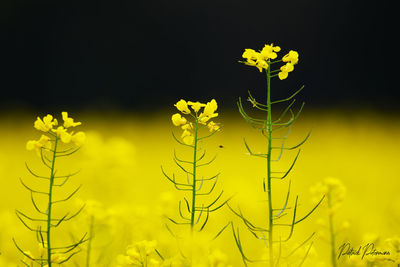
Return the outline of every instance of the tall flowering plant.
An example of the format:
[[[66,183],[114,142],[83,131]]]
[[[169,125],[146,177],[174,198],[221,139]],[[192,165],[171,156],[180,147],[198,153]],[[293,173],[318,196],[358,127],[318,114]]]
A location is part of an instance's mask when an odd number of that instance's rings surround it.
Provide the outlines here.
[[[279,266],[279,263],[293,255],[293,251],[284,255],[279,249],[278,253],[275,247],[281,248],[282,243],[289,241],[293,235],[294,231],[296,225],[304,220],[316,209],[323,199],[323,196],[318,202],[308,213],[301,217],[298,216],[297,211],[299,204],[298,196],[295,197],[294,204],[290,207],[289,202],[291,190],[290,189],[291,181],[288,182],[288,188],[284,203],[278,206],[273,201],[273,180],[282,181],[289,176],[299,156],[300,151],[299,147],[304,144],[309,137],[310,133],[299,143],[293,146],[288,146],[284,143],[288,137],[292,125],[296,120],[303,109],[304,103],[301,104],[299,111],[294,112],[292,108],[296,100],[293,98],[304,88],[302,87],[290,96],[284,99],[276,100],[272,100],[271,93],[271,87],[272,79],[276,77],[280,80],[287,79],[289,74],[294,70],[295,66],[299,61],[299,56],[298,52],[291,50],[279,60],[277,53],[281,51],[281,48],[272,44],[266,44],[259,52],[252,49],[245,49],[242,57],[246,60],[240,62],[249,66],[256,67],[261,73],[265,73],[267,84],[267,94],[266,103],[260,103],[249,93],[248,101],[251,103],[252,107],[265,114],[266,119],[252,117],[248,115],[243,106],[240,97],[238,103],[239,112],[248,124],[259,131],[267,140],[266,152],[262,153],[256,153],[248,144],[246,140],[244,140],[245,147],[251,156],[262,158],[266,161],[266,174],[263,180],[263,190],[266,194],[268,203],[267,208],[268,222],[267,226],[256,226],[247,219],[240,210],[236,210],[230,206],[231,210],[240,218],[251,233],[259,240],[263,240],[268,248],[267,258],[262,260],[269,262],[269,266]],[[277,171],[273,169],[273,162],[279,161],[284,151],[293,150],[299,149],[296,155],[286,171]],[[239,234],[239,229],[235,229],[232,223],[232,228],[235,241],[246,266],[251,261],[246,255]],[[286,102],[290,102],[277,118],[272,118],[272,106],[276,104]],[[275,229],[278,227],[284,227],[288,229],[288,235],[283,237],[277,235]],[[290,209],[292,214],[290,221],[283,223],[278,222]],[[311,238],[313,234],[302,244],[305,245]],[[284,131],[283,136],[276,133]],[[305,257],[310,249],[310,245]]]
[[[220,209],[227,201],[221,204],[217,204],[223,194],[223,190],[215,197],[207,203],[198,199],[202,196],[207,196],[212,194],[218,181],[219,173],[210,177],[204,177],[199,175],[199,168],[210,164],[214,161],[216,156],[205,162],[206,150],[200,147],[200,143],[220,131],[220,124],[213,121],[218,115],[216,111],[218,107],[216,100],[212,99],[210,102],[204,103],[181,100],[176,103],[175,106],[179,112],[172,115],[171,119],[174,126],[181,128],[182,132],[179,138],[173,132],[173,136],[177,143],[188,148],[191,152],[191,159],[182,159],[174,152],[173,159],[175,163],[184,173],[185,178],[178,180],[174,174],[168,176],[162,167],[162,171],[164,175],[174,186],[178,190],[189,193],[189,198],[184,197],[183,201],[179,201],[179,209],[180,221],[168,217],[172,223],[179,225],[189,225],[191,234],[195,231],[202,231],[207,223],[210,213]]]
[[[16,214],[18,218],[28,230],[35,232],[39,248],[38,254],[22,249],[14,239],[14,242],[17,248],[24,256],[22,263],[27,266],[32,266],[37,265],[50,267],[54,264],[61,264],[66,262],[79,251],[79,247],[83,242],[87,241],[86,234],[78,241],[72,244],[58,247],[53,245],[55,228],[77,216],[85,206],[83,206],[72,214],[68,213],[61,217],[54,217],[53,210],[56,204],[64,202],[68,200],[77,193],[81,186],[78,187],[65,197],[57,199],[55,198],[54,189],[65,185],[73,175],[78,172],[59,175],[56,166],[56,162],[58,158],[70,156],[79,150],[81,146],[85,141],[86,137],[85,133],[81,131],[74,133],[71,129],[81,125],[81,122],[75,122],[73,118],[69,117],[68,112],[62,112],[63,124],[59,126],[57,120],[52,115],[48,115],[42,118],[38,117],[34,124],[34,128],[43,133],[38,140],[31,140],[26,143],[27,150],[32,150],[36,152],[42,163],[48,170],[48,174],[37,174],[26,164],[27,170],[40,182],[44,182],[48,190],[34,189],[31,185],[27,185],[21,178],[21,183],[30,193],[33,206],[37,216],[28,215],[16,209]],[[44,197],[46,203],[45,207],[38,202],[39,196]]]

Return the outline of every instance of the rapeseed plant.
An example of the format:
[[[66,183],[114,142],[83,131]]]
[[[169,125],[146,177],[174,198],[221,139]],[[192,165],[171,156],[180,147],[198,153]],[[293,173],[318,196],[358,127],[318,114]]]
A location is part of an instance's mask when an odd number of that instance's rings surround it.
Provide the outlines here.
[[[256,226],[247,219],[240,210],[238,212],[229,206],[234,213],[243,221],[249,231],[258,239],[264,241],[268,248],[268,257],[269,267],[280,265],[282,260],[291,256],[293,251],[285,255],[280,251],[276,254],[273,249],[278,243],[280,248],[282,243],[288,241],[292,237],[295,225],[306,219],[318,206],[322,202],[323,198],[304,217],[297,218],[298,197],[297,195],[292,207],[288,206],[291,191],[290,188],[291,182],[289,181],[285,203],[279,208],[272,204],[273,200],[272,194],[273,192],[272,179],[282,180],[287,177],[293,168],[299,156],[300,148],[288,170],[283,172],[272,170],[272,162],[279,161],[284,151],[297,149],[306,142],[310,133],[298,144],[294,146],[286,146],[285,142],[290,132],[291,126],[296,121],[303,108],[304,102],[296,114],[293,112],[292,107],[295,102],[294,97],[302,90],[304,86],[287,98],[273,101],[271,99],[271,82],[272,78],[277,77],[281,80],[287,79],[289,73],[293,71],[295,66],[299,60],[299,56],[298,52],[291,50],[279,60],[277,53],[281,51],[281,47],[267,44],[258,52],[252,49],[245,49],[242,57],[247,60],[240,63],[256,67],[261,72],[265,72],[267,83],[267,95],[266,104],[259,103],[249,92],[248,101],[257,109],[266,115],[266,119],[262,119],[250,117],[244,109],[240,97],[238,103],[239,112],[248,124],[260,131],[263,136],[267,139],[267,153],[257,153],[244,141],[245,146],[248,152],[251,156],[258,157],[266,160],[267,171],[266,176],[263,180],[263,190],[267,194],[268,208],[268,227],[260,227]],[[232,223],[232,228],[235,241],[245,265],[249,262],[253,262],[245,254],[239,233],[239,229],[235,230]],[[273,120],[272,115],[272,105],[291,101],[278,118]],[[288,234],[285,238],[274,236],[276,227],[286,227],[290,230]],[[277,223],[277,220],[284,216],[289,209],[293,210],[292,218],[289,223]],[[286,131],[285,136],[275,136],[275,132],[284,130]],[[279,63],[286,63],[279,68],[273,69],[272,67]],[[304,259],[308,256],[312,243],[305,252]],[[302,243],[302,247],[314,236],[312,235]],[[273,159],[273,151],[278,151],[278,156]],[[289,120],[283,122],[289,111],[290,116]],[[274,142],[279,142],[279,145],[275,145]]]
[[[16,215],[26,228],[33,232],[35,232],[39,248],[37,253],[32,253],[21,248],[13,238],[14,242],[17,248],[25,257],[20,261],[27,266],[32,266],[35,264],[51,267],[53,263],[60,264],[67,262],[72,257],[80,251],[78,246],[87,241],[86,234],[76,242],[72,244],[63,246],[57,246],[53,245],[53,229],[59,227],[62,223],[70,220],[77,216],[83,209],[84,205],[71,215],[68,213],[60,218],[56,218],[53,214],[53,209],[56,204],[64,202],[68,200],[77,193],[81,186],[79,186],[71,193],[66,197],[55,200],[54,189],[65,185],[73,175],[78,172],[62,175],[57,175],[56,162],[58,158],[70,156],[79,150],[86,137],[85,133],[80,131],[76,133],[69,131],[69,128],[81,125],[81,122],[75,122],[74,119],[69,117],[67,112],[62,112],[62,117],[64,122],[62,126],[58,126],[58,121],[51,115],[47,115],[42,120],[39,116],[34,123],[34,128],[44,133],[39,140],[29,140],[26,145],[27,150],[35,150],[42,163],[49,171],[49,175],[40,175],[35,172],[26,164],[27,170],[39,181],[46,181],[49,190],[34,189],[21,180],[22,185],[30,192],[32,203],[35,211],[39,213],[39,217],[29,216],[16,209]],[[47,205],[44,208],[37,200],[37,196],[44,196]]]
[[[178,210],[180,217],[180,221],[168,217],[169,221],[176,225],[189,225],[192,238],[194,231],[202,231],[208,222],[209,214],[221,208],[228,201],[226,200],[221,204],[217,204],[223,194],[223,190],[212,200],[207,204],[199,202],[199,197],[211,195],[214,190],[218,180],[219,174],[214,175],[206,178],[200,176],[198,172],[199,168],[210,164],[214,161],[216,157],[204,163],[206,151],[200,146],[203,140],[212,136],[220,130],[220,125],[211,120],[219,115],[216,111],[218,107],[216,100],[212,99],[210,102],[204,103],[181,100],[174,105],[180,113],[173,114],[171,118],[173,125],[181,128],[183,131],[179,140],[173,132],[174,139],[181,145],[189,148],[191,152],[191,159],[183,159],[178,156],[175,150],[173,159],[176,165],[185,173],[186,179],[177,181],[175,174],[167,175],[163,168],[161,168],[164,175],[169,181],[173,183],[176,189],[190,194],[189,200],[185,197],[180,201]],[[208,133],[204,134],[200,133],[202,128],[208,129]],[[167,226],[169,231],[175,236],[177,235]],[[206,183],[211,183],[208,189]]]
[[[326,226],[325,220],[319,221],[319,225],[328,227],[329,236],[329,240],[331,256],[331,263],[333,267],[337,267],[338,266],[336,249],[337,251],[336,241],[336,237],[338,233],[334,221],[334,216],[341,205],[345,197],[346,193],[346,188],[340,180],[332,177],[326,177],[323,182],[319,182],[314,186],[310,188],[311,193],[315,196],[314,202],[318,201],[322,196],[326,196],[327,202],[326,200],[328,215],[328,222]],[[349,223],[346,221],[344,221],[341,226],[341,230],[345,229],[349,227]]]

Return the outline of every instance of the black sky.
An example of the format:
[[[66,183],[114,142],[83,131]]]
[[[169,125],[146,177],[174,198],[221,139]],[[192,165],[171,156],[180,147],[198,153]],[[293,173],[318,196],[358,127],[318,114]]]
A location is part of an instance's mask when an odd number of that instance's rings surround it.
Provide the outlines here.
[[[282,48],[282,54],[292,49],[300,52],[300,61],[295,70],[286,81],[277,81],[273,84],[275,97],[284,96],[302,85],[306,85],[303,98],[309,106],[338,108],[351,106],[381,110],[398,110],[397,94],[387,67],[391,59],[388,49],[391,34],[388,29],[387,8],[384,2],[349,0],[325,1],[321,0],[289,1],[230,0],[198,1],[183,0],[117,1],[44,1],[2,0],[0,4],[2,67],[0,103],[2,107],[23,106],[41,110],[59,108],[121,108],[133,110],[168,106],[181,98],[205,101],[214,98],[227,107],[234,106],[236,99],[240,96],[244,97],[250,88],[259,98],[264,96],[265,79],[257,70],[238,63],[244,48],[261,49],[266,42],[272,42]]]

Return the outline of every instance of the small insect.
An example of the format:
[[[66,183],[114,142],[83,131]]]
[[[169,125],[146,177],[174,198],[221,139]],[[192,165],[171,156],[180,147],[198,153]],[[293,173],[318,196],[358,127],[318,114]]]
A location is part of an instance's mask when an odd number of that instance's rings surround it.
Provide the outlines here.
[[[219,148],[224,148],[224,146],[223,145],[219,145]]]

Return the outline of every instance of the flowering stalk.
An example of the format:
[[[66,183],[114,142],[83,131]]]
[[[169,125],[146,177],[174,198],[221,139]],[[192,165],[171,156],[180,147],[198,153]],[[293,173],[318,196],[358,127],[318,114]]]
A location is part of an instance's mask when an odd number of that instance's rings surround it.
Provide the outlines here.
[[[196,210],[192,207],[196,207],[196,171],[197,171],[196,167],[197,163],[196,164],[197,158],[197,154],[198,134],[198,127],[199,127],[197,118],[195,118],[194,135],[193,154],[193,177],[192,198],[191,221],[190,219],[191,232],[193,235],[193,231],[195,223],[195,214]]]
[[[202,231],[208,221],[209,214],[221,208],[227,201],[217,206],[217,201],[221,198],[223,191],[209,204],[198,204],[198,197],[210,195],[214,191],[219,175],[218,174],[208,178],[199,178],[198,171],[199,168],[210,164],[214,161],[216,156],[207,162],[202,162],[206,155],[205,150],[200,148],[199,143],[203,140],[210,137],[220,130],[220,125],[210,120],[219,114],[214,112],[217,110],[217,103],[214,99],[206,104],[182,100],[178,101],[175,105],[180,112],[172,115],[172,122],[175,126],[179,126],[183,131],[180,141],[173,132],[174,139],[180,144],[191,149],[192,153],[192,160],[184,160],[178,157],[174,151],[174,163],[186,174],[186,182],[177,181],[174,174],[171,176],[167,175],[162,167],[161,168],[164,175],[169,181],[173,183],[176,189],[190,193],[191,202],[185,196],[184,201],[186,207],[182,209],[182,201],[179,201],[179,215],[183,221],[180,222],[168,217],[171,222],[177,225],[190,225],[190,231],[192,236],[196,225],[203,221],[198,231]],[[200,137],[200,132],[201,128],[208,128],[209,134]],[[209,190],[204,189],[207,182],[211,183]],[[182,114],[191,116],[192,120],[189,120],[181,115]],[[203,214],[205,214],[205,218],[201,219]],[[200,112],[203,107],[204,109]]]
[[[240,218],[257,239],[265,241],[268,247],[268,258],[269,266],[276,266],[282,258],[287,258],[294,253],[289,253],[288,256],[281,256],[280,250],[276,259],[274,253],[274,244],[288,241],[292,236],[295,225],[305,219],[316,209],[323,199],[303,217],[299,219],[296,216],[298,204],[298,196],[296,196],[293,208],[293,215],[290,223],[276,223],[288,208],[287,206],[290,194],[290,180],[288,191],[285,202],[281,208],[275,208],[272,199],[272,179],[282,180],[288,176],[294,165],[299,155],[299,150],[288,170],[284,172],[272,171],[272,162],[279,161],[284,150],[294,150],[300,147],[308,138],[310,133],[298,144],[291,147],[285,146],[285,142],[289,134],[291,126],[297,118],[302,110],[304,103],[301,106],[296,115],[291,108],[295,101],[294,96],[304,88],[302,87],[290,97],[281,100],[271,101],[271,79],[278,76],[280,80],[286,79],[289,73],[294,70],[294,65],[298,63],[298,53],[292,50],[280,60],[272,61],[277,58],[276,52],[281,51],[280,47],[271,45],[267,45],[259,52],[249,49],[245,49],[243,56],[246,65],[257,67],[261,73],[265,69],[267,84],[267,104],[262,104],[256,101],[249,91],[248,101],[256,108],[261,111],[266,113],[266,119],[259,119],[251,117],[245,112],[240,97],[238,103],[239,111],[245,120],[254,128],[260,131],[267,140],[267,149],[266,153],[254,153],[245,140],[245,145],[247,150],[251,156],[260,157],[266,160],[266,164],[267,170],[266,177],[263,181],[263,188],[267,195],[268,207],[267,206],[268,220],[268,227],[265,228],[256,226],[247,219],[240,210],[236,211],[229,206],[234,213]],[[290,101],[292,101],[276,120],[272,120],[272,104]],[[252,261],[245,255],[239,234],[239,230],[235,231],[232,224],[233,232],[236,244],[242,256],[243,261],[247,266],[247,263]],[[274,234],[277,226],[289,228],[289,233],[287,237],[277,239]],[[273,136],[274,132],[279,130],[286,130],[285,136],[281,137]],[[272,70],[272,65],[281,62],[286,63],[278,69]],[[292,117],[286,122],[281,122],[289,111]],[[278,149],[279,153],[277,158],[273,160],[273,151]],[[278,146],[273,145],[274,140],[281,141]]]
[[[42,162],[50,171],[49,176],[38,175],[26,164],[27,169],[35,178],[48,181],[48,191],[42,191],[33,189],[21,180],[22,185],[30,191],[32,204],[41,217],[37,218],[31,217],[16,209],[16,215],[26,228],[36,233],[37,238],[40,248],[40,255],[36,256],[28,251],[22,250],[15,240],[14,241],[17,248],[26,258],[30,260],[30,264],[22,260],[26,266],[31,266],[35,263],[41,266],[46,266],[51,267],[53,263],[60,264],[67,262],[73,256],[79,252],[79,245],[86,241],[86,234],[77,242],[68,246],[58,247],[54,247],[52,244],[53,229],[58,227],[62,223],[71,220],[82,211],[83,206],[76,212],[72,215],[66,214],[60,218],[55,218],[52,214],[53,208],[55,204],[67,201],[79,190],[81,186],[77,188],[64,199],[54,200],[54,194],[53,190],[56,186],[61,188],[75,173],[56,176],[56,159],[60,157],[65,157],[73,154],[78,150],[85,140],[85,133],[81,132],[76,133],[68,132],[68,128],[81,125],[81,122],[76,122],[68,116],[68,112],[62,112],[64,124],[55,129],[53,127],[58,125],[58,121],[51,115],[47,115],[42,119],[38,117],[34,124],[34,128],[40,131],[44,132],[39,140],[32,140],[27,142],[26,147],[29,150],[35,150]],[[35,195],[46,195],[48,200],[46,210],[41,209],[35,199]],[[60,151],[61,143],[68,144],[73,143],[75,146]],[[32,224],[38,224],[34,227]]]
[[[332,217],[330,213],[329,218],[329,227],[331,246],[331,259],[332,265],[333,267],[337,267],[336,249],[335,242],[335,234],[333,222],[333,215]],[[332,193],[328,192],[327,197],[327,201],[329,210],[333,209],[332,208],[332,205],[331,194]]]
[[[48,263],[49,267],[51,267],[51,254],[52,256],[51,247],[52,249],[51,242],[51,219],[52,219],[51,215],[53,200],[52,201],[53,194],[54,176],[54,171],[56,156],[57,147],[58,141],[59,139],[57,135],[55,135],[54,147],[50,173],[49,190],[49,196],[47,212],[47,247]]]
[[[346,192],[346,188],[339,179],[328,177],[321,182],[318,182],[317,184],[310,188],[311,193],[315,196],[313,200],[315,202],[321,195],[325,195],[327,198],[328,224],[328,226],[322,219],[320,224],[328,228],[329,234],[329,240],[331,259],[331,263],[333,267],[338,267],[336,249],[336,240],[337,232],[335,228],[334,221],[334,216],[337,210],[342,203],[345,197]],[[347,228],[349,223],[345,220],[339,230],[343,230]]]

